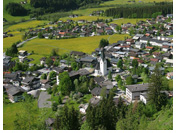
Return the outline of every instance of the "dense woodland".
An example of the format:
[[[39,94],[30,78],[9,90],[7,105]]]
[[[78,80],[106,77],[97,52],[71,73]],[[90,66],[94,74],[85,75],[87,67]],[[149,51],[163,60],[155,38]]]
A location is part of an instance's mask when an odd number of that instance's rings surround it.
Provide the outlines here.
[[[128,6],[113,8],[108,9],[105,11],[105,15],[108,16],[112,16],[116,18],[151,18],[152,16],[153,15],[158,12],[161,12],[162,15],[170,14],[173,13],[173,3],[157,3],[153,5],[145,5],[141,6],[143,5],[136,6],[138,5],[134,6]]]

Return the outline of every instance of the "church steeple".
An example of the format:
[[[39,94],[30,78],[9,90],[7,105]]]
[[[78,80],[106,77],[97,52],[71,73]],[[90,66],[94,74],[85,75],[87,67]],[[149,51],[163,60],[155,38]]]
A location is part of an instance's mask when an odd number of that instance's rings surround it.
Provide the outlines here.
[[[104,48],[101,49],[100,62],[100,71],[103,76],[105,76],[107,73],[107,63],[104,52]]]

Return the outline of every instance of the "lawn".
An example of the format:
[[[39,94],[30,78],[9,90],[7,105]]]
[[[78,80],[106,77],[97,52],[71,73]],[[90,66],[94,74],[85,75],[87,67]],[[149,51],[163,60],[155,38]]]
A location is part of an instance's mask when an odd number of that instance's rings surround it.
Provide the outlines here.
[[[123,24],[121,23],[125,24],[129,23],[136,24],[137,22],[143,20],[141,21],[146,21],[146,19],[140,18],[132,19],[128,19],[124,18],[126,19],[120,19],[112,20],[114,21],[110,23],[114,23],[119,25]]]
[[[76,21],[81,20],[94,21],[98,19],[110,19],[110,17],[94,16],[80,16],[76,18],[72,18],[66,17],[62,18],[59,20],[66,21],[68,19],[70,19]]]
[[[35,28],[35,27],[47,24],[49,21],[44,21],[36,20],[32,20],[34,21],[30,21],[17,24],[10,26],[5,30],[7,31],[9,30],[12,31],[23,29]]]
[[[35,39],[30,41],[26,43],[25,43],[23,47],[19,48],[21,50],[26,50],[29,52],[30,52],[34,51],[35,55],[31,56],[35,59],[34,63],[39,62],[38,54],[41,58],[41,56],[46,56],[50,54],[52,49],[54,48],[58,48],[59,50],[59,54],[63,54],[74,50],[75,51],[80,51],[91,54],[91,52],[92,52],[98,47],[99,43],[102,38],[109,39],[110,44],[111,43],[114,43],[118,41],[119,40],[123,40],[125,36],[127,37],[128,35],[123,35],[115,34],[110,36],[108,35],[98,36],[90,37],[86,37],[70,39],[53,40],[41,39]]]

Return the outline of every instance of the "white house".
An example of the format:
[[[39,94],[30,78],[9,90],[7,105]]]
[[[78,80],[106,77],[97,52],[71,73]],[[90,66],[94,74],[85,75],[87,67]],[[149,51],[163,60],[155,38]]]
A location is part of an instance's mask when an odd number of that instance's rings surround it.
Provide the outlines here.
[[[141,93],[140,96],[140,101],[141,101],[145,104],[147,104],[147,93]]]
[[[126,97],[130,100],[128,101],[139,100],[140,98],[140,94],[148,91],[148,83],[144,84],[142,84],[128,85],[126,87]]]
[[[107,73],[107,60],[105,58],[104,49],[102,49],[100,59],[100,71],[103,76],[105,76]]]

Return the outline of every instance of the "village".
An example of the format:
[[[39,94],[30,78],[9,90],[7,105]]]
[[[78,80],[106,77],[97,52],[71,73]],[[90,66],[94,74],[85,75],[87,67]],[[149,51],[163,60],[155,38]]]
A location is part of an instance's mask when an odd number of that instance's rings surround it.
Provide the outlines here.
[[[94,36],[120,34],[129,34],[132,38],[126,38],[123,40],[118,41],[111,44],[107,43],[101,43],[105,46],[100,46],[93,51],[91,55],[80,51],[73,51],[63,56],[57,55],[57,49],[53,49],[54,54],[49,57],[44,57],[40,59],[40,64],[30,64],[31,59],[26,58],[32,54],[25,50],[20,50],[18,56],[19,63],[24,63],[29,62],[27,67],[32,68],[31,71],[14,70],[13,68],[18,64],[16,61],[12,60],[10,56],[3,55],[3,89],[12,103],[19,102],[23,99],[23,94],[26,93],[32,96],[38,100],[38,108],[52,108],[56,105],[58,109],[71,100],[74,100],[79,105],[78,109],[83,116],[84,121],[89,102],[95,106],[99,104],[103,96],[108,97],[109,93],[112,89],[115,94],[114,101],[117,106],[120,98],[127,105],[136,101],[141,101],[146,105],[148,101],[147,95],[150,75],[154,72],[156,66],[158,66],[162,74],[167,80],[169,82],[173,82],[173,36],[173,18],[172,14],[165,15],[167,16],[160,15],[155,19],[149,19],[145,21],[139,21],[135,25],[130,23],[119,25],[113,23],[107,24],[104,20],[100,20],[89,22],[82,20],[77,21],[69,20],[65,22],[61,21],[56,22],[57,28],[51,27],[33,30],[34,29],[29,30],[25,35],[37,36],[40,31],[42,34],[42,38],[49,39],[56,39]],[[54,92],[55,88],[62,88],[63,82],[67,80],[62,79],[66,74],[69,84],[71,80],[71,86],[72,90],[68,93],[58,91]],[[173,97],[173,91],[169,90],[163,90],[162,92],[166,94],[168,98]],[[49,118],[46,122],[49,128],[51,128],[54,122],[54,118]],[[57,104],[53,104],[57,101],[52,100],[53,96],[61,98],[61,102]],[[88,96],[89,100],[82,100]]]

